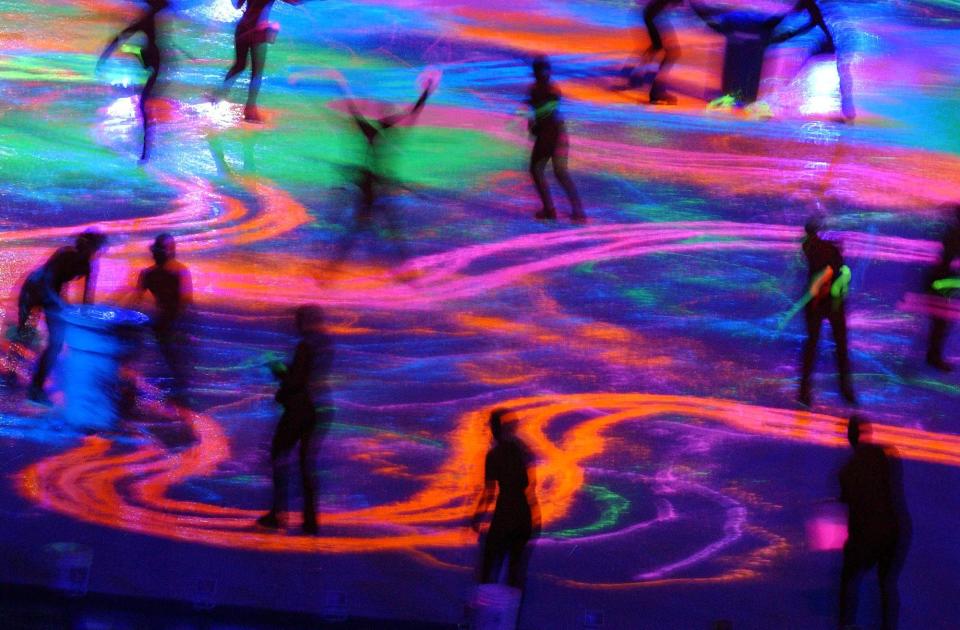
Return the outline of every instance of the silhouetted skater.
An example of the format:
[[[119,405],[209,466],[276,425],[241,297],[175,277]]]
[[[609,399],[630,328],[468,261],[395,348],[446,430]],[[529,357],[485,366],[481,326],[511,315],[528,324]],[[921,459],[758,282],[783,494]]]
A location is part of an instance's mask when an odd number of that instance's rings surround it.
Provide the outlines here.
[[[960,278],[955,277],[952,270],[952,263],[960,254],[960,205],[954,208],[955,216],[941,239],[942,247],[940,259],[927,276],[926,291],[937,298],[946,298],[955,293],[960,284]],[[941,371],[948,372],[953,369],[944,357],[944,348],[949,330],[949,321],[934,311],[931,315],[930,329],[926,363]]]
[[[186,355],[187,340],[183,331],[183,315],[192,302],[192,284],[189,269],[176,259],[175,241],[172,235],[165,233],[157,236],[150,249],[155,264],[140,272],[137,283],[137,296],[138,300],[146,291],[150,293],[154,299],[155,308],[151,322],[158,348],[166,363],[173,380],[173,399],[185,404],[188,385]]]
[[[74,245],[59,248],[42,266],[31,273],[20,290],[18,302],[18,335],[28,335],[28,323],[34,311],[43,308],[48,334],[47,343],[38,361],[28,392],[28,397],[31,401],[50,406],[50,401],[43,389],[47,378],[55,364],[64,342],[65,324],[61,317],[61,312],[68,305],[61,295],[64,285],[75,279],[84,278],[83,303],[93,303],[96,272],[95,257],[106,242],[106,235],[93,230],[88,230],[77,236]]]
[[[282,527],[287,505],[288,457],[294,447],[299,445],[298,459],[303,491],[303,532],[310,535],[318,533],[316,490],[313,467],[315,452],[319,447],[333,417],[333,407],[327,379],[333,360],[333,348],[331,339],[324,329],[323,311],[318,306],[306,305],[298,308],[295,315],[295,324],[300,337],[292,360],[287,367],[279,363],[271,364],[271,369],[281,384],[274,398],[284,409],[272,439],[270,454],[273,471],[273,503],[269,512],[256,521],[259,526],[274,529]]]
[[[366,147],[364,158],[356,173],[356,182],[359,192],[354,209],[354,225],[339,243],[331,264],[335,266],[344,260],[349,253],[359,232],[371,228],[376,215],[380,215],[385,222],[389,237],[396,243],[398,258],[405,259],[406,255],[402,243],[398,221],[390,205],[381,201],[391,183],[386,173],[387,169],[383,149],[390,132],[396,127],[414,120],[423,108],[436,86],[435,81],[429,78],[424,81],[421,93],[417,101],[406,110],[377,117],[368,117],[361,112],[350,92],[349,87],[343,78],[338,75],[337,80],[343,91],[352,120],[365,139]]]
[[[156,20],[158,13],[168,7],[168,0],[146,0],[148,9],[140,18],[119,33],[108,45],[99,57],[97,64],[98,69],[107,58],[127,39],[138,32],[142,32],[146,38],[146,44],[141,48],[138,56],[143,67],[151,72],[141,91],[138,105],[140,112],[143,129],[143,146],[140,161],[146,161],[151,143],[153,127],[148,114],[147,105],[157,81],[162,65],[162,52],[160,47]]]
[[[659,103],[676,104],[676,98],[667,92],[663,85],[663,77],[680,56],[681,51],[669,22],[661,16],[668,7],[681,5],[684,0],[648,0],[643,8],[642,16],[646,32],[649,39],[649,46],[638,55],[641,66],[639,76],[635,68],[629,66],[623,70],[628,74],[629,86],[639,88],[650,82],[649,99],[651,103]],[[656,70],[647,72],[646,67],[657,62],[658,56],[660,60]],[[643,4],[641,0],[637,1],[638,6]]]
[[[839,613],[840,627],[846,627],[855,622],[859,581],[863,573],[877,565],[882,609],[882,629],[889,630],[896,628],[899,610],[897,582],[909,542],[910,522],[903,494],[902,478],[898,459],[894,450],[870,443],[870,424],[853,415],[848,422],[848,437],[853,453],[839,473],[841,493],[840,499],[848,507],[848,536],[843,549]]]
[[[496,496],[494,513],[485,537],[480,575],[480,583],[497,583],[504,559],[508,559],[508,585],[522,589],[525,576],[527,543],[539,532],[540,522],[535,490],[535,473],[533,456],[526,445],[515,435],[517,419],[508,409],[494,409],[490,416],[490,429],[496,443],[486,455],[484,470],[484,490],[477,504],[472,522],[473,529],[480,533],[480,522]]]
[[[567,169],[567,162],[569,143],[563,120],[559,113],[558,108],[561,96],[559,88],[551,81],[551,68],[549,60],[543,56],[539,56],[534,59],[532,66],[535,81],[530,87],[527,103],[532,109],[532,117],[529,124],[529,131],[535,137],[530,162],[530,172],[543,207],[534,215],[538,219],[556,219],[556,212],[544,174],[547,162],[552,161],[554,174],[566,193],[571,206],[571,218],[577,222],[584,222],[586,218],[579,196]]]
[[[848,403],[857,404],[852,384],[848,355],[846,318],[844,305],[849,286],[850,270],[844,265],[840,250],[836,244],[820,238],[819,233],[821,226],[819,220],[809,220],[805,227],[806,235],[802,248],[808,263],[808,300],[804,309],[807,337],[804,343],[801,362],[802,370],[800,389],[798,400],[807,407],[812,404],[811,379],[822,323],[825,318],[830,322],[836,346],[836,356],[841,394]]]
[[[245,120],[249,122],[263,122],[257,107],[257,100],[262,80],[267,51],[267,45],[274,42],[279,31],[279,24],[269,21],[269,11],[276,0],[235,0],[238,10],[246,4],[246,8],[236,27],[235,34],[235,61],[226,74],[222,87],[216,92],[216,98],[223,98],[232,85],[238,75],[246,69],[248,56],[251,64],[251,76],[244,113]],[[282,0],[290,4],[299,4],[300,0]]]

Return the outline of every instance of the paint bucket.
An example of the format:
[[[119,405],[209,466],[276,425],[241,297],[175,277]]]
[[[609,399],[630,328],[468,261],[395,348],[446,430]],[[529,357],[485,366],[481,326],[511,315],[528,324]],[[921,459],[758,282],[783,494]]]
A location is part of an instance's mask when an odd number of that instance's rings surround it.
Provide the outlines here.
[[[474,622],[473,629],[478,630],[514,630],[517,625],[521,595],[521,590],[498,584],[481,584],[476,589],[474,596]]]
[[[147,316],[136,311],[104,306],[85,305],[65,309],[61,315],[64,322],[66,354],[61,371],[65,401],[64,418],[68,424],[87,432],[113,429],[118,417],[119,383],[118,373],[121,362],[130,357],[139,346],[142,329],[148,320]]]
[[[64,542],[46,544],[44,549],[50,563],[51,573],[51,587],[62,592],[71,597],[81,597],[87,593],[89,578],[93,557],[93,550],[88,546],[76,543]]]

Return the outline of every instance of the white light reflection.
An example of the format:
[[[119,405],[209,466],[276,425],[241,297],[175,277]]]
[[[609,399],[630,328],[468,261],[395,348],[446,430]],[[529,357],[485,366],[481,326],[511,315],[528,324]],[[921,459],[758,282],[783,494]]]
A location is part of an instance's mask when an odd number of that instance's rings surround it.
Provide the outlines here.
[[[803,99],[799,109],[800,113],[806,115],[815,115],[836,112],[840,109],[839,86],[839,79],[835,62],[831,61],[824,61],[815,63],[806,74],[802,83]]]

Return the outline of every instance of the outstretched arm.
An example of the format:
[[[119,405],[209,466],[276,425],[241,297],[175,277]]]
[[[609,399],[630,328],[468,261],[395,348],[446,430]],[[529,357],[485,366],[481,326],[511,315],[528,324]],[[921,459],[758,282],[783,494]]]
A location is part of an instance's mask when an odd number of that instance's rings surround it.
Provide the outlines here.
[[[416,117],[424,106],[434,87],[434,83],[430,80],[426,85],[417,101],[407,111],[397,115],[386,117],[380,121],[385,129],[396,125],[405,119]]]

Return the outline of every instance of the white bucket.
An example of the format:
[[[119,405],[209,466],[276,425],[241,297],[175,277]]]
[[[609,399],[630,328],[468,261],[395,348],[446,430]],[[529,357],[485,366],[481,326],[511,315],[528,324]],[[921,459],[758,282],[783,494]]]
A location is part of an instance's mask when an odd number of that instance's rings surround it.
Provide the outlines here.
[[[514,630],[517,625],[521,596],[521,590],[500,584],[481,584],[476,589],[474,597],[474,630]]]

